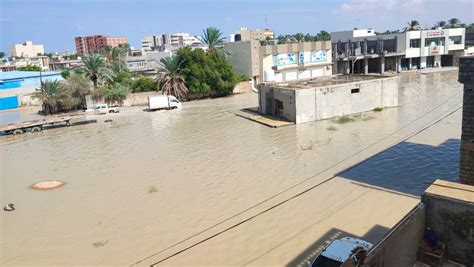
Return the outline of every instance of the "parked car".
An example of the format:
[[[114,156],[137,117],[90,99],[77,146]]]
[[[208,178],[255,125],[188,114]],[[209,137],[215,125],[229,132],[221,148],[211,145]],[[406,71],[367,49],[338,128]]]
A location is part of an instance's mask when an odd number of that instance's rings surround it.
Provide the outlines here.
[[[120,112],[119,111],[119,107],[116,105],[111,105],[105,104],[99,103],[101,104],[96,104],[95,109],[94,107],[94,112],[97,114],[116,113]]]
[[[308,267],[338,267],[345,263],[347,260],[351,259],[359,262],[361,255],[366,255],[364,254],[374,246],[370,243],[360,239],[349,237],[344,237],[344,238],[331,242],[315,259],[313,262],[308,261]]]
[[[168,109],[172,109],[181,108],[182,106],[181,102],[175,97],[174,96],[164,95],[157,95],[155,96],[149,96],[148,101],[149,106],[149,110]]]

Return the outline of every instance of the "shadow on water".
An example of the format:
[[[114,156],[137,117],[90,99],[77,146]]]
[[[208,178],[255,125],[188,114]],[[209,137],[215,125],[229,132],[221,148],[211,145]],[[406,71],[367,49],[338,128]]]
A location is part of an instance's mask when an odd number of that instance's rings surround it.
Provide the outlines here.
[[[328,245],[333,241],[346,237],[353,237],[361,239],[369,242],[374,244],[383,238],[383,237],[390,229],[379,225],[374,225],[364,236],[356,236],[347,232],[334,228],[331,229],[325,234],[320,238],[313,243],[296,257],[287,264],[288,267],[308,267],[307,261],[312,262],[321,251]]]
[[[341,177],[358,182],[410,195],[420,196],[433,181],[439,178],[455,182],[458,178],[460,139],[449,139],[438,146],[433,146],[422,144],[403,142],[370,158],[355,166],[338,174]]]

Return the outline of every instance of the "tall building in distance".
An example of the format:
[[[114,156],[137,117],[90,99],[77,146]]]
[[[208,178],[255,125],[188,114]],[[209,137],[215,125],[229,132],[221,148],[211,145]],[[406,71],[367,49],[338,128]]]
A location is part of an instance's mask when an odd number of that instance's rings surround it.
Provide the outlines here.
[[[44,46],[42,45],[36,45],[31,42],[33,41],[25,41],[24,43],[20,44],[15,44],[9,48],[9,52],[10,56],[15,57],[20,57],[27,58],[36,57],[39,55],[43,55],[44,53]]]
[[[102,35],[96,35],[94,36],[89,36],[77,37],[75,38],[76,50],[78,55],[86,55],[103,52],[103,51],[106,46],[115,47],[128,43],[125,37],[113,37]]]
[[[237,41],[253,41],[251,40],[263,41],[268,39],[272,39],[274,38],[274,34],[272,30],[270,29],[265,29],[261,30],[259,29],[255,30],[255,31],[248,28],[239,28],[241,29],[237,30],[234,36],[234,40]]]
[[[202,44],[201,39],[197,36],[192,36],[188,33],[174,33],[172,34],[167,34],[147,36],[144,37],[141,42],[141,47],[146,51],[159,51],[174,50],[181,47],[186,46],[198,46]]]

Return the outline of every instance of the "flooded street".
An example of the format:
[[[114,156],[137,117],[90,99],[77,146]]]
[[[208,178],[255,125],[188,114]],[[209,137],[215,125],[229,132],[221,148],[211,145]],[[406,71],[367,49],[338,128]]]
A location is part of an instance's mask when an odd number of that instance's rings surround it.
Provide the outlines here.
[[[436,178],[455,180],[457,176],[462,100],[462,86],[457,81],[457,71],[423,75],[411,74],[402,76],[400,92],[400,107],[369,113],[354,122],[339,125],[328,120],[273,129],[236,116],[233,111],[258,105],[257,95],[253,93],[221,98],[184,103],[182,109],[172,111],[144,112],[138,107],[120,113],[98,117],[98,123],[46,130],[39,133],[0,137],[1,204],[15,203],[16,211],[1,212],[0,265],[127,265],[136,264],[191,265],[297,265],[315,250],[326,235],[345,233],[364,237],[374,243],[408,211],[418,202],[419,195]],[[64,187],[48,191],[36,191],[29,188],[33,184],[47,180],[65,181]],[[0,122],[13,120],[10,113],[0,113]]]

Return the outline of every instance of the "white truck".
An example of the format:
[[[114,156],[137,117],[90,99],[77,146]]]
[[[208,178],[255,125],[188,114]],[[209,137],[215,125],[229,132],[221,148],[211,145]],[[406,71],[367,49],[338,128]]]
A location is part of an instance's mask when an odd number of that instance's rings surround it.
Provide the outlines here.
[[[176,97],[168,95],[158,95],[154,96],[149,96],[148,101],[149,106],[149,110],[170,109],[172,109],[181,108],[182,104],[181,103]]]
[[[354,262],[359,262],[373,246],[372,244],[366,241],[359,239],[351,237],[345,237],[338,240],[335,240],[326,247],[324,249],[315,259],[313,262],[308,261],[307,263],[308,267],[339,267],[351,259]]]
[[[114,113],[118,113],[119,111],[119,110],[118,106],[114,105],[110,105],[101,103],[95,105],[94,110],[95,114],[99,114]]]

